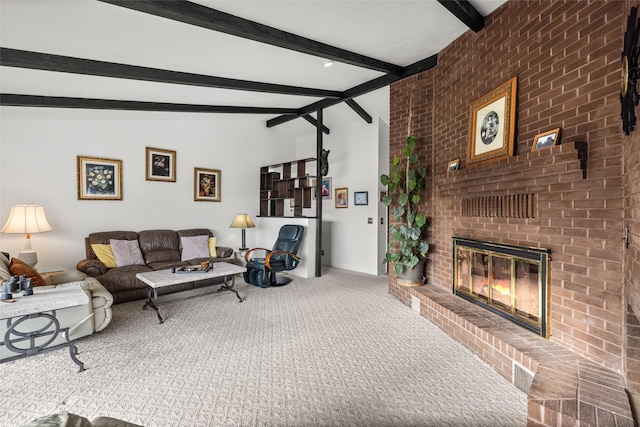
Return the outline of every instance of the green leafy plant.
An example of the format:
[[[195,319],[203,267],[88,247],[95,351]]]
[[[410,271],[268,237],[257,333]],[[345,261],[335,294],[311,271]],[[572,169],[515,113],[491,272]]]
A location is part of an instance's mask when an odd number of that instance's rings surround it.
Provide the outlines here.
[[[381,184],[388,188],[387,194],[383,198],[383,203],[388,207],[393,204],[392,215],[397,224],[389,228],[390,238],[385,257],[386,261],[395,264],[395,272],[399,275],[405,271],[413,269],[421,259],[425,258],[429,245],[424,238],[425,232],[429,225],[429,221],[424,213],[419,212],[420,195],[424,193],[426,181],[426,167],[417,165],[419,155],[414,151],[416,144],[416,137],[408,136],[400,157],[395,155],[389,175],[383,174],[380,178]]]

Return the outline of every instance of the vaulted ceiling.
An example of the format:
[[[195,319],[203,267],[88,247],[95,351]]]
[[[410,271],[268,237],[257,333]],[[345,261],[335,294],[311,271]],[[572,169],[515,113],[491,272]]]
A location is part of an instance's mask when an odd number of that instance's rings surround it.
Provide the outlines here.
[[[263,115],[267,126],[276,126],[301,117],[315,124],[312,114],[319,109],[343,108],[341,114],[357,114],[364,120],[372,120],[366,110],[358,102],[358,97],[436,65],[438,52],[465,31],[482,31],[485,16],[506,1],[500,0],[341,1],[300,0],[296,1],[130,0],[0,0],[0,105],[17,106],[187,112],[196,113],[241,113]],[[332,67],[324,67],[327,60],[333,61]]]

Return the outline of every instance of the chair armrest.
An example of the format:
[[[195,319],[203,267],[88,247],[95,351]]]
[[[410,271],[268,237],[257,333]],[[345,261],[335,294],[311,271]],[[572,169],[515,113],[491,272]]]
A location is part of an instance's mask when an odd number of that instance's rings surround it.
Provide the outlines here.
[[[273,255],[280,254],[284,254],[289,256],[293,258],[294,262],[290,264],[289,262],[289,258],[287,258],[287,267],[289,267],[294,268],[300,260],[300,258],[295,254],[290,252],[284,251],[273,251],[268,254],[265,259],[265,264],[269,270],[270,268],[271,270],[270,260]]]
[[[107,268],[102,262],[98,260],[89,259],[85,259],[78,262],[76,268],[83,273],[90,277],[99,276],[107,272]]]
[[[251,248],[253,249],[249,249],[245,254],[245,261],[248,263],[251,257],[250,254],[254,251],[264,251],[268,253],[270,250],[271,249],[261,248]]]
[[[219,258],[230,258],[232,257],[234,252],[233,248],[229,247],[221,246],[217,246],[216,249],[216,256]]]
[[[43,273],[42,275],[48,285],[57,285],[70,282],[82,281],[86,278],[85,274],[77,270],[64,270],[59,272],[47,273]]]

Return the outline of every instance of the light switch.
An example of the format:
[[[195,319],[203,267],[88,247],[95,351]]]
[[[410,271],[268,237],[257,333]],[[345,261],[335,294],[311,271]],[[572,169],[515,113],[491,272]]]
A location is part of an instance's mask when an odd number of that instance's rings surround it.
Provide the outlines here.
[[[368,218],[368,224],[373,224],[373,218]]]

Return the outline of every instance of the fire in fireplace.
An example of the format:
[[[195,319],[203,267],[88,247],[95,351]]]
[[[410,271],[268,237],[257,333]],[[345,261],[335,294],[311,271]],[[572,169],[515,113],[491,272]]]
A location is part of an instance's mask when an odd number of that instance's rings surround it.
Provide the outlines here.
[[[453,237],[453,251],[454,293],[459,296],[484,307],[546,338],[549,338],[548,308],[549,304],[549,249],[533,248]]]

